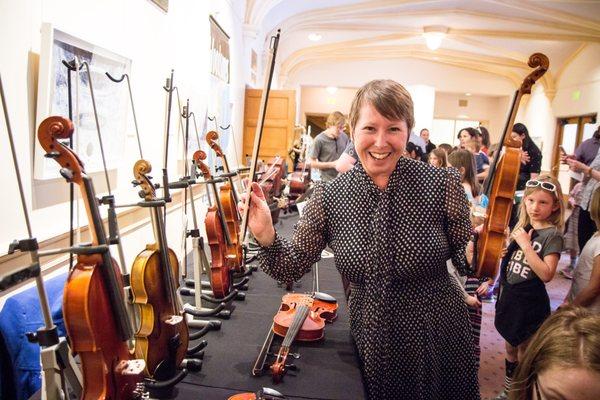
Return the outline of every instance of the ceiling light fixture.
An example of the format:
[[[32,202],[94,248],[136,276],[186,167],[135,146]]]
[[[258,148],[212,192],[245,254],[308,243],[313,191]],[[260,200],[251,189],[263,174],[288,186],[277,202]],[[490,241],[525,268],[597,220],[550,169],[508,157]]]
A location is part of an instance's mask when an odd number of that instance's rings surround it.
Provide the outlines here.
[[[448,31],[448,27],[436,25],[434,26],[427,26],[423,28],[423,35],[425,38],[427,47],[433,51],[437,49],[441,46],[442,41],[446,36]]]
[[[337,87],[333,86],[328,86],[327,88],[326,86],[326,91],[330,94],[332,95],[336,93],[338,89]]]
[[[323,36],[317,33],[312,33],[308,35],[308,39],[311,41],[316,42],[321,40]]]
[[[465,96],[471,96],[471,93],[465,93]]]

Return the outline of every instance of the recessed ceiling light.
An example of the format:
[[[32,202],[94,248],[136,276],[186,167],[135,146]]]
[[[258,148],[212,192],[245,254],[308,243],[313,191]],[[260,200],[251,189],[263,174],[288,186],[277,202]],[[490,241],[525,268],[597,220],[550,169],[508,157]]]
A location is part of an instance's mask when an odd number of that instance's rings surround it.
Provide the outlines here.
[[[471,93],[465,93],[465,96],[471,96]]]
[[[423,28],[423,35],[425,38],[427,47],[433,51],[439,48],[443,39],[447,36],[448,28],[444,26],[427,26]]]
[[[326,91],[330,94],[332,95],[336,93],[338,89],[337,87],[333,86],[328,86],[327,88],[326,86]]]
[[[468,119],[470,118],[466,115],[462,114],[458,115],[457,114],[456,118],[461,119]]]
[[[314,42],[320,41],[322,39],[322,35],[321,35],[317,33],[312,33],[308,35],[308,39]]]

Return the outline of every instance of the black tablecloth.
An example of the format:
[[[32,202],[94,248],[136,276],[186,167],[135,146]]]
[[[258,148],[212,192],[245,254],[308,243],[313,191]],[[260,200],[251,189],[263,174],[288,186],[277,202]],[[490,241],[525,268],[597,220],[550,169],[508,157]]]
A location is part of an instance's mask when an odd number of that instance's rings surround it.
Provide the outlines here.
[[[334,266],[333,257],[319,261],[319,278],[320,290],[334,296],[339,302],[338,317],[332,324],[326,324],[324,340],[310,343],[293,342],[292,351],[300,353],[301,357],[295,360],[288,357],[288,362],[293,362],[299,370],[287,372],[281,384],[274,384],[268,371],[261,377],[252,377],[251,370],[283,296],[286,292],[284,287],[278,287],[277,283],[261,271],[253,272],[245,302],[234,302],[235,308],[230,319],[223,321],[221,330],[210,332],[204,337],[209,343],[205,350],[203,369],[199,372],[190,374],[177,386],[177,399],[225,399],[230,395],[244,391],[256,391],[262,387],[271,387],[279,391],[289,399],[364,399],[363,388],[355,349],[350,335],[347,308],[340,276]],[[285,238],[291,235],[298,214],[282,216],[276,228]],[[312,274],[308,273],[293,289],[298,292],[309,292],[312,288]],[[280,339],[276,336],[271,350],[277,352]],[[272,363],[272,357],[266,363]],[[194,299],[183,298],[190,301]]]

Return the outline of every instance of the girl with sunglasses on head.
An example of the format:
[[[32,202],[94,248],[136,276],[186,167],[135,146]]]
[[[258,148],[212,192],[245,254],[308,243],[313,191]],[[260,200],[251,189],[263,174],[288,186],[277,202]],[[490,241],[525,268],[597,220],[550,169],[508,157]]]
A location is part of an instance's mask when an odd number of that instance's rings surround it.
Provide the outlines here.
[[[505,390],[497,399],[507,398],[514,372],[526,349],[531,337],[550,314],[550,303],[545,284],[554,277],[564,242],[562,234],[564,225],[564,206],[560,184],[556,179],[548,175],[544,175],[526,182],[524,196],[518,210],[519,216],[518,222],[511,235],[511,240],[500,267],[500,291],[496,305],[495,326],[506,342],[506,367]]]

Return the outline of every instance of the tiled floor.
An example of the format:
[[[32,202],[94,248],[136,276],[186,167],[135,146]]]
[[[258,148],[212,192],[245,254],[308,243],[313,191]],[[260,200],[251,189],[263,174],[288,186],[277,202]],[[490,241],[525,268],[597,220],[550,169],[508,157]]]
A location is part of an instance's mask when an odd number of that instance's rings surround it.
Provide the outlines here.
[[[504,340],[494,328],[494,323],[495,303],[484,303],[483,308],[483,316],[481,336],[481,364],[479,375],[481,394],[482,399],[487,399],[492,398],[500,392],[503,387],[504,379]],[[566,279],[561,275],[557,273],[555,277],[547,286],[553,310],[555,310],[562,302],[566,293],[569,289],[571,281]],[[558,265],[558,270],[564,267],[569,261],[569,256],[564,253]]]

